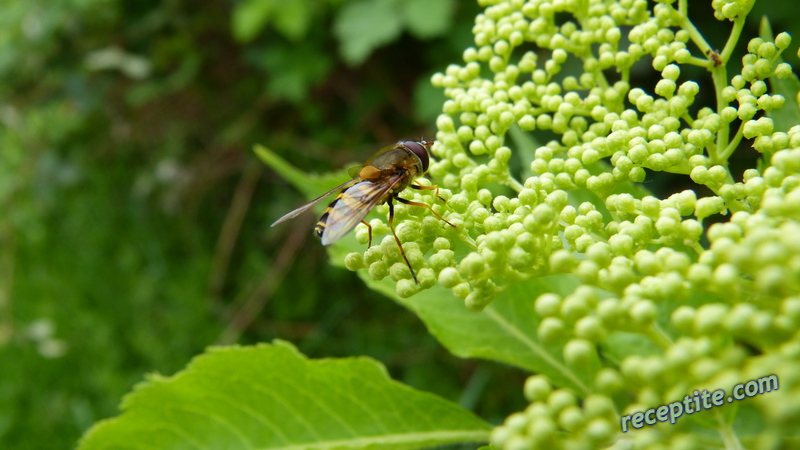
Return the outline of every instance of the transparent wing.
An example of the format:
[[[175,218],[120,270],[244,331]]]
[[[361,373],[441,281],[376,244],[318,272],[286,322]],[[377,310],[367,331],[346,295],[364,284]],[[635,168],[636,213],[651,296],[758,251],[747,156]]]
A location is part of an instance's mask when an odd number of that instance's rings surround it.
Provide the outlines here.
[[[370,181],[360,181],[347,188],[333,205],[327,211],[328,217],[321,238],[321,244],[326,245],[334,243],[348,233],[359,223],[363,220],[370,210],[385,200],[394,186],[395,186],[403,179],[403,175],[395,175],[378,183]]]
[[[294,218],[301,214],[335,192],[345,188],[350,184],[356,183],[355,179],[349,180],[333,188],[319,197],[311,201],[288,213],[277,220],[270,226],[272,227],[286,221]]]
[[[361,167],[364,167],[371,164],[372,161],[378,156],[386,152],[394,149],[397,148],[400,143],[400,142],[394,144],[386,146],[382,148],[375,153],[367,160],[363,163]]]

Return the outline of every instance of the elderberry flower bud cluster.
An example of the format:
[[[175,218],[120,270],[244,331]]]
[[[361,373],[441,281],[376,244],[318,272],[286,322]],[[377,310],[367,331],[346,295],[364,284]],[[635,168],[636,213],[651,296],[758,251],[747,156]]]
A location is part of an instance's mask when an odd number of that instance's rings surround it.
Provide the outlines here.
[[[788,382],[779,395],[757,397],[740,409],[765,416],[763,427],[751,433],[753,445],[783,437],[800,418],[800,383],[800,194],[800,124],[779,128],[776,121],[789,101],[772,85],[795,76],[780,54],[792,44],[788,34],[749,40],[739,75],[726,73],[731,50],[714,51],[688,19],[685,2],[663,1],[650,8],[647,1],[481,0],[485,10],[475,19],[474,45],[463,52],[464,65],[452,65],[431,79],[446,95],[429,172],[446,204],[425,192],[404,193],[409,200],[426,203],[457,228],[449,227],[423,209],[399,205],[394,221],[410,262],[418,271],[419,285],[414,284],[391,235],[363,254],[349,254],[346,265],[353,270],[365,268],[374,280],[391,277],[401,298],[435,286],[447,289],[471,310],[481,311],[516,283],[564,274],[580,284],[570,293],[530,292],[530,306],[537,314],[536,342],[561,354],[551,360],[564,380],[534,374],[524,388],[529,408],[511,416],[491,434],[495,448],[579,448],[611,445],[620,438],[619,417],[672,402],[695,390],[728,388],[741,381],[773,373]],[[703,423],[635,430],[623,436],[641,448],[688,447]],[[711,1],[716,19],[732,24],[732,42],[738,38],[753,0]],[[699,186],[659,198],[640,183],[668,172]],[[740,175],[729,170],[730,155],[749,146],[759,152],[762,162]],[[648,60],[657,79],[640,87],[631,87],[631,66]],[[709,79],[692,80],[683,75],[687,66],[698,66],[710,74]],[[700,88],[712,90],[717,101],[699,103]],[[714,430],[734,426],[728,417],[714,421]],[[534,145],[530,131],[551,140]],[[385,232],[385,223],[374,219],[373,232]],[[358,230],[359,241],[367,242],[366,227]]]

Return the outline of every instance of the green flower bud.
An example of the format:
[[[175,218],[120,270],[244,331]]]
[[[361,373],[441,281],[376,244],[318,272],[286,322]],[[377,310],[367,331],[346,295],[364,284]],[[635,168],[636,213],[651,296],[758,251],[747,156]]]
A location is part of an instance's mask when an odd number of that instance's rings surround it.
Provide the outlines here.
[[[558,416],[558,424],[564,429],[569,432],[574,433],[580,430],[584,425],[586,421],[584,417],[582,409],[580,407],[573,405],[574,406],[569,406],[562,410]]]
[[[512,247],[508,252],[508,264],[512,269],[519,270],[524,270],[528,268],[533,265],[534,259],[532,255],[526,251],[521,248],[517,247]]]
[[[449,200],[448,198],[447,206],[456,212],[460,214],[464,214],[467,210],[469,203],[465,195],[461,194],[454,194]]]
[[[561,301],[560,297],[558,295],[551,293],[547,293],[539,296],[534,303],[534,307],[537,314],[542,317],[549,317],[558,315],[560,311]]]
[[[607,244],[602,242],[594,243],[588,247],[586,253],[588,258],[597,263],[599,267],[607,267],[611,260],[612,255],[610,246]]]
[[[726,305],[715,303],[708,303],[699,307],[695,315],[694,325],[694,329],[697,334],[703,334],[707,335],[713,333],[720,332],[722,329],[722,324],[728,312],[728,307]]]
[[[483,310],[494,298],[494,297],[481,290],[477,290],[473,289],[467,296],[465,299],[465,305],[467,309],[474,312],[478,312]]]
[[[775,74],[778,79],[787,79],[794,74],[793,73],[791,65],[785,63],[781,63],[776,66],[775,70]]]
[[[452,290],[453,295],[458,298],[463,300],[467,298],[467,297],[472,291],[472,290],[468,282],[462,282],[453,287]],[[440,281],[441,279],[441,272],[440,274]]]
[[[573,272],[583,283],[588,284],[596,284],[598,279],[599,274],[598,273],[600,268],[597,265],[597,264],[590,260],[583,260],[578,264],[577,268]]]
[[[597,418],[590,421],[588,425],[586,426],[585,431],[586,436],[591,440],[594,445],[599,445],[608,443],[612,438],[616,432],[615,425],[608,420],[601,418]]]
[[[553,390],[553,388],[546,376],[542,375],[534,375],[527,378],[524,385],[524,395],[527,400],[532,403],[537,401],[540,402],[545,402]]]
[[[665,98],[671,98],[674,93],[676,89],[676,85],[674,81],[670,79],[661,79],[656,85],[655,89],[655,93]]]
[[[561,304],[561,308],[560,315],[566,320],[570,322],[574,322],[588,314],[593,297],[587,293],[579,292],[578,291],[565,298]]]
[[[455,288],[462,280],[458,271],[458,270],[452,267],[446,267],[440,271],[438,279],[439,283],[444,287],[450,289]],[[372,268],[370,266],[370,271]]]
[[[580,368],[584,370],[592,366],[593,364],[598,362],[598,357],[595,345],[589,341],[582,339],[571,339],[564,347],[563,354],[565,362],[571,367]],[[548,400],[552,399],[554,392]]]
[[[702,221],[705,218],[721,212],[725,209],[725,203],[723,199],[719,197],[707,197],[698,199],[695,209],[695,214],[698,219]]]
[[[552,273],[566,273],[571,272],[576,263],[575,259],[571,252],[562,249],[554,252],[550,255],[549,261]]]
[[[486,218],[483,222],[483,226],[486,232],[496,231],[501,229],[504,225],[502,219],[498,215],[494,215]]]
[[[643,326],[648,326],[654,321],[657,315],[657,310],[654,303],[648,300],[642,300],[637,302],[631,307],[630,316],[635,322]]]
[[[601,322],[597,317],[591,316],[587,316],[578,320],[575,325],[575,331],[576,337],[598,344],[606,337],[606,331]]]
[[[448,267],[451,267],[454,263],[455,255],[453,251],[449,250],[439,250],[430,257],[428,262],[432,269],[438,272],[443,270]]]
[[[525,114],[518,122],[519,126],[525,131],[532,131],[536,129],[536,120],[533,116],[529,114]]]
[[[751,139],[756,136],[765,136],[771,134],[773,131],[773,123],[771,119],[766,117],[762,117],[755,121],[751,120],[745,123],[743,129],[743,134],[746,138]]]
[[[772,75],[773,67],[773,62],[768,59],[761,58],[752,66],[755,71],[757,77],[766,78]]]
[[[396,291],[399,297],[404,298],[408,298],[412,296],[417,293],[417,289],[415,283],[410,279],[398,279],[396,285]]]
[[[371,278],[376,281],[380,280],[384,278],[389,274],[389,270],[385,262],[381,261],[377,261],[369,265],[368,272]]]
[[[355,252],[350,252],[345,258],[345,266],[348,270],[355,271],[364,268],[364,259],[361,253]]]
[[[660,217],[656,222],[656,230],[663,236],[668,236],[672,235],[677,234],[679,227],[680,222],[679,222],[672,218],[668,217]]]
[[[665,361],[672,371],[678,371],[685,370],[692,362],[695,356],[693,354],[690,347],[691,341],[686,338],[684,338],[675,344],[667,349],[665,353]],[[691,329],[692,321],[693,317],[681,318],[678,323],[674,318],[675,313],[673,313],[673,324],[677,323],[687,327],[687,329]],[[677,311],[687,307],[679,307]],[[684,324],[688,319],[688,323],[684,325]],[[685,331],[681,329],[684,334]]]
[[[392,265],[389,269],[389,274],[392,280],[396,282],[403,279],[407,279],[411,278],[411,273],[407,265],[403,262],[397,262]]]
[[[740,106],[738,109],[738,118],[743,121],[747,121],[751,119],[755,115],[757,111],[756,106],[750,103],[740,104]]]
[[[755,280],[757,289],[769,295],[779,296],[781,293],[790,288],[786,282],[786,281],[790,276],[787,270],[780,266],[776,265],[770,265],[766,267],[762,267],[758,272]]]
[[[721,288],[734,285],[739,275],[737,268],[731,264],[722,264],[717,267],[713,274],[712,280],[715,284]]]
[[[469,278],[474,278],[482,276],[485,270],[485,263],[483,258],[479,253],[472,252],[463,259],[462,260],[459,266],[460,271],[463,276]]]
[[[629,179],[634,182],[639,183],[644,182],[646,174],[643,168],[639,167],[635,167],[631,169],[628,175]]]
[[[561,319],[554,317],[546,317],[541,322],[537,330],[537,336],[544,344],[559,344],[566,336],[566,327],[564,323]]]

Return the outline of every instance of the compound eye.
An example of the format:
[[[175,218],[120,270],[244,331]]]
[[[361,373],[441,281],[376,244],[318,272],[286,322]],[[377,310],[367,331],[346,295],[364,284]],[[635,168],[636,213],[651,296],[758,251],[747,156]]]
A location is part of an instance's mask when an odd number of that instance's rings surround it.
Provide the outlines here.
[[[426,149],[426,145],[420,142],[412,141],[403,141],[401,144],[413,152],[420,160],[422,164],[422,171],[424,174],[427,170],[429,165],[429,157]]]

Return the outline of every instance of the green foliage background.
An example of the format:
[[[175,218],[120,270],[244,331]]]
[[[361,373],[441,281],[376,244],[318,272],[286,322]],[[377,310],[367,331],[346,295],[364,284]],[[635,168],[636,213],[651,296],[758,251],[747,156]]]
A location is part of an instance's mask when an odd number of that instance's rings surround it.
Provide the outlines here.
[[[525,374],[483,362],[460,360],[444,351],[414,316],[363,285],[354,274],[327,264],[324,250],[310,237],[311,217],[275,230],[266,226],[304,198],[260,164],[250,150],[255,143],[265,143],[294,165],[315,172],[328,172],[369,156],[376,148],[399,139],[431,135],[444,98],[429,82],[431,74],[458,60],[472,41],[470,30],[478,5],[454,0],[206,1],[65,0],[60,2],[2,0],[0,12],[0,448],[68,448],[97,420],[115,415],[120,398],[148,372],[174,373],[208,345],[289,339],[308,357],[366,355],[384,362],[395,380],[458,402],[495,424],[525,405],[519,393]],[[773,28],[799,36],[796,2],[759,2],[755,7],[771,17]],[[759,13],[751,13],[755,30]]]

